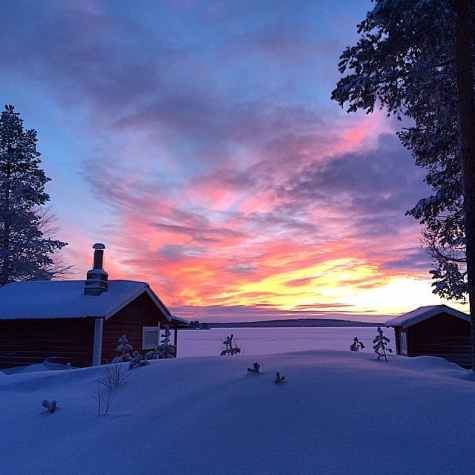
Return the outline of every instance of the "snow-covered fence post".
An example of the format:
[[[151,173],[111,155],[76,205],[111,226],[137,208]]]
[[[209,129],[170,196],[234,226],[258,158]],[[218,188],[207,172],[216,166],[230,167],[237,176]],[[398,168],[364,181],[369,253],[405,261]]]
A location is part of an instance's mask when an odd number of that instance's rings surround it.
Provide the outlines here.
[[[374,345],[373,348],[378,357],[377,356],[378,362],[383,356],[387,362],[387,356],[386,352],[392,353],[392,349],[386,347],[390,341],[383,333],[382,329],[379,326],[377,329],[378,334],[373,341]]]
[[[355,337],[354,340],[353,344],[350,346],[350,350],[353,351],[358,352],[360,348],[362,349],[366,348],[365,347],[363,343],[359,341],[357,337]]]

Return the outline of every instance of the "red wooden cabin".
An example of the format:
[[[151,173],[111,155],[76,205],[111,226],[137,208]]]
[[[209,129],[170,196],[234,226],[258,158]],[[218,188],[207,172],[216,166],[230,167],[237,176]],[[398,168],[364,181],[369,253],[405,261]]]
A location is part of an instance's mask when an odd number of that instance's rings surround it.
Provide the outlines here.
[[[88,272],[87,281],[34,281],[11,283],[0,288],[0,368],[10,368],[43,362],[47,358],[76,367],[85,367],[110,362],[117,354],[118,339],[125,334],[134,349],[143,354],[157,346],[161,327],[168,326],[174,333],[174,344],[177,345],[177,330],[188,326],[187,321],[173,316],[147,283],[125,280],[108,280],[107,274],[102,268],[103,245],[96,244],[94,254],[94,268]]]
[[[395,332],[396,348],[397,354],[404,355],[411,357],[427,355],[441,357],[466,368],[471,368],[471,331],[470,316],[464,313],[445,305],[435,305],[422,307],[385,322],[387,327],[394,327]]]

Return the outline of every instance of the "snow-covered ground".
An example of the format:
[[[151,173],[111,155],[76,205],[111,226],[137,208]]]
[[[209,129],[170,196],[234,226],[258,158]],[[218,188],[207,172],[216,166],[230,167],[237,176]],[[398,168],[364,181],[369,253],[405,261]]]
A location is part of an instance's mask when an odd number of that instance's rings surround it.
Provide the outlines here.
[[[372,341],[377,334],[376,327],[328,327],[248,328],[240,327],[236,328],[215,328],[208,330],[188,330],[179,332],[178,351],[178,357],[201,356],[212,356],[219,355],[223,346],[222,342],[232,333],[244,355],[264,355],[294,351],[322,349],[348,350],[355,337],[362,341],[367,347],[372,347]],[[383,327],[384,333],[391,341],[389,347],[394,350],[394,329]]]
[[[432,475],[473,474],[475,465],[475,382],[471,372],[438,358],[424,357],[413,359],[389,355],[389,361],[377,361],[369,340],[355,333],[368,346],[357,354],[346,349],[309,349],[303,344],[290,345],[287,331],[283,337],[288,353],[256,355],[249,341],[235,329],[238,340],[242,339],[244,354],[237,356],[200,356],[154,361],[150,365],[127,371],[127,363],[122,364],[127,378],[117,390],[108,415],[97,416],[97,380],[103,377],[105,367],[8,375],[0,374],[0,404],[1,468],[6,475],[95,474],[189,474],[200,475],[357,474]],[[227,330],[184,332],[205,339],[204,334],[226,336]],[[52,414],[40,405],[44,399],[57,401],[57,410]],[[261,366],[261,374],[247,374],[247,368],[257,361]],[[278,370],[286,379],[278,384],[273,383]],[[213,355],[221,348],[219,342],[213,342]]]

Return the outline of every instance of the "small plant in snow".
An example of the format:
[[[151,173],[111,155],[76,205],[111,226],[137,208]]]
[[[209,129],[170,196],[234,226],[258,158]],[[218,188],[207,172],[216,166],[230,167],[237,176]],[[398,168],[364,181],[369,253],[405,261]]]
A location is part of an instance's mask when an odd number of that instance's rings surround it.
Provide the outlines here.
[[[98,389],[97,393],[92,393],[91,397],[97,401],[98,405],[98,415],[107,415],[114,399],[116,394],[116,388],[111,389],[101,383],[101,380],[96,380],[98,383]]]
[[[355,337],[354,340],[353,344],[350,346],[350,350],[353,351],[358,352],[360,348],[362,349],[366,348],[365,347],[363,343],[359,341],[357,337]]]
[[[254,363],[252,368],[247,368],[247,372],[250,373],[260,373],[260,364],[256,362]]]
[[[104,369],[102,377],[98,381],[106,387],[110,389],[117,388],[123,384],[128,375],[120,364],[116,363],[104,365]]]
[[[280,373],[278,372],[276,372],[276,377],[274,381],[275,384],[277,384],[285,380],[285,376],[280,376]]]
[[[133,351],[133,356],[130,362],[129,363],[129,370],[135,368],[133,367],[144,366],[150,364],[148,360],[142,360],[142,356],[136,351]]]
[[[129,352],[130,352],[134,349],[133,348],[129,343],[125,335],[123,335],[118,341],[119,345],[116,348],[116,352],[120,353],[120,355],[116,357],[112,360],[112,363],[120,363],[126,361],[130,361],[132,358]]]
[[[145,360],[153,359],[157,359],[176,358],[176,346],[170,343],[170,337],[171,333],[168,326],[164,326],[164,332],[161,336],[162,339],[158,347],[153,350],[148,352],[145,356]]]
[[[159,359],[166,358],[176,358],[176,346],[170,343],[170,337],[171,333],[168,326],[165,326],[164,332],[161,336],[162,339],[158,348],[159,352]]]
[[[102,414],[107,415],[115,397],[117,388],[123,384],[128,375],[120,364],[114,363],[109,365],[105,365],[102,376],[95,381],[98,383],[98,392],[90,395],[98,402],[98,415]]]
[[[221,352],[221,356],[224,355],[231,355],[240,354],[241,352],[241,348],[236,345],[235,341],[233,342],[234,335],[232,333],[230,336],[226,337],[226,338],[223,342],[224,346],[225,345]]]
[[[373,347],[375,352],[377,355],[378,362],[383,356],[387,362],[387,352],[392,353],[392,349],[386,347],[390,341],[383,333],[382,329],[379,326],[377,329],[378,334],[373,341],[374,345]]]
[[[50,413],[54,413],[56,409],[57,405],[56,401],[54,400],[51,401],[45,400],[42,402],[42,406],[47,408]]]

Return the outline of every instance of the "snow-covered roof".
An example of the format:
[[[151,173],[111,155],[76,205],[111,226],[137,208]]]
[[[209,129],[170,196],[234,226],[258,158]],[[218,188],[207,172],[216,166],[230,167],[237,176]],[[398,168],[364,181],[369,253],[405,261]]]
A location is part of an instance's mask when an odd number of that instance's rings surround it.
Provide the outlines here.
[[[446,313],[453,316],[461,319],[470,322],[470,315],[452,308],[446,305],[434,305],[432,306],[426,306],[420,307],[410,312],[401,315],[386,322],[385,325],[391,327],[401,326],[405,328],[409,327],[442,313]]]
[[[69,281],[34,281],[10,283],[0,288],[0,320],[15,319],[45,319],[68,318],[103,317],[107,320],[121,309],[143,293],[147,293],[169,321],[186,321],[172,316],[167,308],[151,289],[147,283],[127,280],[108,280],[108,291],[97,296],[84,294],[85,280],[71,280]]]

